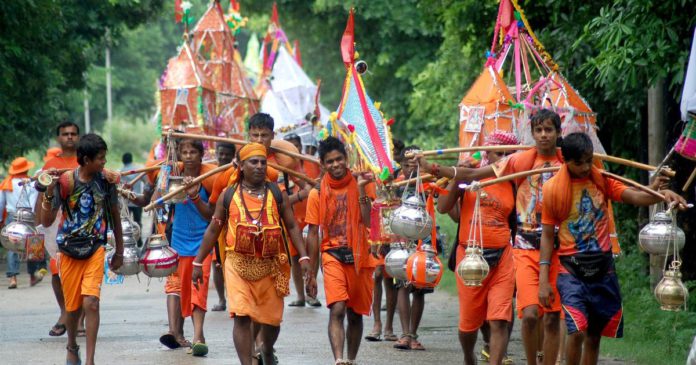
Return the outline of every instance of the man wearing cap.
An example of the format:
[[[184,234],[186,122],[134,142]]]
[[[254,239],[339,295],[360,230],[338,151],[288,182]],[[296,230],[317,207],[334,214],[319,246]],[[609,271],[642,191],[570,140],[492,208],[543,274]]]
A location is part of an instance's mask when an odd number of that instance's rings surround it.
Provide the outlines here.
[[[0,185],[0,211],[6,210],[7,214],[2,224],[6,225],[12,222],[18,207],[22,207],[31,208],[39,193],[31,186],[22,194],[23,189],[22,184],[29,181],[28,171],[33,168],[35,164],[23,157],[18,157],[12,161],[9,171],[9,175]],[[17,275],[19,274],[20,256],[18,253],[9,250],[7,254],[8,265],[8,269],[6,274],[10,282],[8,288],[13,289],[17,288]],[[27,260],[27,267],[30,277],[30,285],[33,286],[40,282],[47,271],[41,264],[43,262],[34,262]]]
[[[258,143],[249,143],[240,149],[238,156],[239,165],[230,177],[231,184],[217,201],[211,223],[205,232],[202,244],[193,263],[194,267],[192,275],[194,285],[203,285],[203,264],[225,227],[225,254],[223,263],[227,293],[228,310],[234,319],[233,340],[240,362],[244,365],[252,364],[255,337],[252,330],[252,322],[260,331],[262,364],[275,364],[273,346],[279,334],[284,305],[283,298],[289,294],[289,264],[287,246],[292,243],[301,256],[299,261],[306,279],[308,295],[316,295],[316,283],[310,274],[309,257],[306,252],[300,232],[295,221],[289,199],[267,176],[266,159],[266,147]],[[285,242],[284,227],[292,242]]]

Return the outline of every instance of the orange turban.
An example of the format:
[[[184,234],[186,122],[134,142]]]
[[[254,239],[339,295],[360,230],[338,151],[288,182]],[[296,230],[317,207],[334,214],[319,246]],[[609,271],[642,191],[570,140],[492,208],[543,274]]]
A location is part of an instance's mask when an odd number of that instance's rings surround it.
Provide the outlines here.
[[[258,157],[260,156],[266,158],[267,156],[267,152],[265,146],[261,144],[252,142],[242,147],[239,152],[240,161],[244,161],[252,157]]]

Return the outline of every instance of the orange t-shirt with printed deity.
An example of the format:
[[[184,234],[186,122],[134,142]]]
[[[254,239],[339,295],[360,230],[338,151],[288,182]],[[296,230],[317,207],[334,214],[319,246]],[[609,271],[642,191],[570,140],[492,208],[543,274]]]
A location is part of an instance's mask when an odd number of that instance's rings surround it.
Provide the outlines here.
[[[76,155],[71,157],[62,157],[60,153],[59,155],[48,160],[44,165],[42,170],[46,170],[51,168],[60,169],[67,169],[80,167],[79,166]],[[57,261],[55,257],[52,257],[49,262],[49,267],[52,275],[58,275],[59,271]]]
[[[483,248],[500,248],[505,247],[510,244],[510,236],[511,234],[508,219],[514,208],[514,198],[512,185],[509,183],[502,183],[489,186],[482,189],[480,201],[480,209],[483,232]],[[463,195],[461,206],[459,241],[459,245],[466,246],[470,232],[476,198],[476,193],[467,191]],[[475,232],[477,239],[480,239],[479,232]]]
[[[533,175],[517,180],[516,205],[518,226],[518,230],[522,232],[533,232],[540,229],[543,196],[542,191],[543,184],[552,177],[555,173],[545,173],[541,174]],[[532,149],[527,151],[518,152],[491,165],[497,177],[499,177],[525,171],[549,167],[556,167],[562,165],[562,158],[559,151],[556,156],[547,156],[536,153],[536,149]],[[523,249],[536,249],[528,242],[518,234],[514,242],[513,247]]]
[[[551,206],[558,203],[550,199],[543,202],[542,223],[559,227],[559,236],[560,246],[558,250],[559,257],[579,253],[602,252],[611,252],[612,250],[610,238],[608,200],[621,202],[621,196],[627,187],[619,181],[605,178],[605,189],[606,195],[588,178],[582,179],[571,179],[571,203],[567,218],[556,217]]]

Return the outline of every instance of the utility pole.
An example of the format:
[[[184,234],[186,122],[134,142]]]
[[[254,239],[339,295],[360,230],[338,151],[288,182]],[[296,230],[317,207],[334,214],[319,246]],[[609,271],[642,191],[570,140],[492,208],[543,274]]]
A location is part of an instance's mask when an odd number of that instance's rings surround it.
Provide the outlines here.
[[[109,28],[106,28],[106,44],[105,57],[106,79],[106,91],[107,113],[107,119],[106,124],[104,128],[110,142],[111,138],[112,107],[111,82],[111,73],[110,50],[110,32]]]
[[[665,133],[666,129],[665,120],[664,95],[665,82],[663,78],[659,78],[655,82],[648,90],[648,155],[649,163],[655,166],[661,163],[664,157],[665,151]],[[663,266],[665,261],[664,255],[650,255],[650,283],[653,290],[662,277]]]
[[[90,113],[89,102],[87,87],[86,85],[83,91],[84,118],[85,126],[85,133],[90,133],[91,129]]]

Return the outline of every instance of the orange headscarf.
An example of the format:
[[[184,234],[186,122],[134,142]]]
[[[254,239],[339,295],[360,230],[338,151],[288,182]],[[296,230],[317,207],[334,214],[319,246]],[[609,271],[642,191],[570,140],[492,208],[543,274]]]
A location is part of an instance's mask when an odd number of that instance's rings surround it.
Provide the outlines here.
[[[556,174],[543,185],[543,196],[545,202],[552,202],[551,206],[551,210],[554,220],[561,222],[567,218],[570,212],[572,203],[572,186],[571,177],[566,164],[564,163]],[[599,168],[592,166],[589,178],[606,197],[606,181]]]
[[[239,151],[239,158],[240,162],[236,169],[233,170],[228,181],[227,186],[231,186],[239,181],[241,169],[242,169],[242,162],[252,157],[267,157],[267,151],[265,146],[258,143],[252,142],[243,146]],[[278,171],[271,167],[267,167],[267,171],[266,175],[268,181],[277,181],[278,177]]]
[[[319,222],[324,232],[328,232],[328,226],[330,217],[334,217],[337,206],[333,189],[346,189],[346,199],[347,211],[346,226],[347,240],[352,246],[352,248],[356,270],[367,267],[368,255],[364,255],[368,246],[365,227],[362,221],[359,203],[359,193],[356,179],[352,176],[351,171],[347,169],[345,176],[339,180],[332,178],[330,174],[325,173],[321,181],[319,207],[320,213]]]

